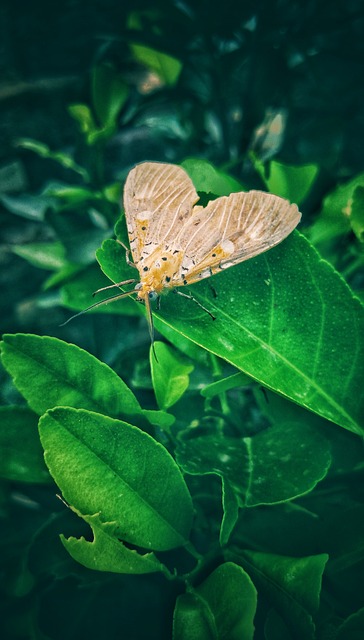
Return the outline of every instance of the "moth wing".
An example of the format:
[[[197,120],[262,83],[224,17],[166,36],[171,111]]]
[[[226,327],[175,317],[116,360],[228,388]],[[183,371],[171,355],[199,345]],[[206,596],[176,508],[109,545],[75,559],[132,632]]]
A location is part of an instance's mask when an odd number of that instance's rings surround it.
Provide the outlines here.
[[[166,245],[181,230],[192,213],[193,206],[199,198],[192,181],[181,167],[175,165],[162,163],[147,162],[138,165],[132,169],[128,175],[124,189],[124,206],[131,251],[135,264],[152,253],[157,248]]]
[[[176,247],[184,251],[184,257],[178,277],[174,281],[175,287],[186,282],[189,284],[255,256],[278,244],[288,236],[300,221],[301,215],[296,205],[274,195],[258,191],[236,193],[210,201],[205,208],[198,206],[194,207],[193,214],[180,231],[175,241]]]

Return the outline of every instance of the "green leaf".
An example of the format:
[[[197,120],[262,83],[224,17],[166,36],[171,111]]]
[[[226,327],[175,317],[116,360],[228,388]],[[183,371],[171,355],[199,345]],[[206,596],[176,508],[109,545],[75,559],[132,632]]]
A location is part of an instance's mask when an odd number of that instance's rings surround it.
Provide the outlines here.
[[[171,347],[161,342],[154,342],[155,355],[152,347],[150,353],[150,363],[153,386],[157,402],[159,408],[166,410],[172,406],[182,397],[189,385],[189,375],[193,370],[193,365],[188,363]]]
[[[43,451],[39,439],[37,430],[38,416],[25,407],[13,406],[0,407],[0,476],[8,480],[31,483],[50,483],[50,477],[43,458]]]
[[[109,64],[101,64],[94,67],[92,74],[92,84],[93,104],[98,120],[103,127],[114,126],[118,115],[129,95],[129,89],[127,85],[113,66]]]
[[[179,351],[192,360],[204,367],[209,369],[211,365],[211,354],[207,351],[195,343],[191,342],[188,338],[179,333],[176,332],[172,326],[163,325],[163,334],[166,339],[173,343],[173,344]],[[143,309],[143,305],[138,305],[139,308]]]
[[[298,166],[292,166],[280,163],[276,161],[271,161],[268,166],[268,174],[265,166],[257,160],[254,165],[263,179],[269,191],[274,194],[287,199],[291,202],[300,204],[309,193],[317,176],[319,171],[319,167],[313,164]]]
[[[103,196],[107,201],[117,205],[119,208],[122,197],[122,184],[118,179],[117,181],[107,185],[103,189]]]
[[[115,532],[118,537],[132,544],[148,549],[167,550],[187,543],[193,516],[192,502],[188,490],[178,467],[166,449],[147,434],[128,424],[96,413],[62,407],[50,411],[40,419],[39,426],[41,441],[45,451],[45,459],[51,473],[68,503],[82,515],[98,514],[101,522],[115,523]]]
[[[125,574],[142,574],[163,571],[164,568],[153,553],[142,554],[125,546],[116,536],[116,523],[100,524],[98,516],[83,517],[90,525],[92,529],[94,538],[91,543],[83,538],[78,539],[71,537],[67,539],[61,534],[61,540],[64,546],[73,559],[89,569]]]
[[[312,618],[319,608],[322,576],[328,558],[327,554],[298,558],[294,558],[264,553],[248,551],[241,552],[242,564],[253,580],[256,587],[262,591],[270,603],[276,608],[291,631],[294,637],[298,637],[303,640],[314,640],[314,624]]]
[[[143,409],[142,413],[146,418],[149,422],[151,424],[160,428],[168,431],[170,427],[175,421],[175,417],[171,414],[164,411],[160,411],[147,409]]]
[[[1,346],[2,361],[4,366],[13,378],[15,385],[33,410],[40,415],[49,409],[58,406],[68,406],[88,409],[110,415],[141,415],[141,408],[134,395],[113,370],[90,354],[76,346],[52,337],[23,334],[3,335]]]
[[[58,185],[51,186],[46,189],[46,195],[59,199],[63,204],[72,205],[78,205],[81,203],[97,200],[101,198],[100,192],[82,187],[79,187],[61,184],[56,184]]]
[[[337,187],[324,199],[323,206],[315,223],[308,229],[308,237],[314,244],[320,246],[350,232],[350,218],[349,218],[352,201],[356,188],[360,186],[364,188],[364,174],[360,174],[348,182]]]
[[[364,308],[339,274],[322,259],[303,236],[295,232],[282,243],[266,253],[192,286],[187,290],[216,317],[215,321],[194,303],[172,295],[163,297],[160,311],[154,311],[155,327],[163,334],[165,325],[169,339],[173,341],[173,330],[231,363],[261,384],[355,433],[363,434],[364,390],[362,382],[364,375]],[[109,240],[96,255],[105,274],[116,283],[121,272],[120,262],[122,254],[115,241]],[[129,267],[123,274],[135,278],[135,271]]]
[[[227,545],[231,534],[238,520],[239,512],[239,502],[236,493],[232,488],[229,482],[225,481],[223,477],[222,486],[222,500],[224,515],[221,524],[219,540],[222,547]]]
[[[133,43],[130,47],[135,59],[140,63],[152,71],[154,71],[165,84],[169,86],[174,86],[177,82],[182,69],[182,63],[174,57],[147,46],[139,44]]]
[[[85,104],[80,103],[78,104],[73,104],[68,107],[68,111],[72,118],[79,124],[80,130],[83,134],[87,135],[98,130],[92,114],[91,110],[89,106]]]
[[[24,245],[13,245],[11,248],[12,252],[28,261],[32,265],[39,268],[49,270],[57,270],[63,268],[67,263],[65,259],[65,249],[61,242],[46,242],[42,243],[32,243]]]
[[[254,636],[254,626],[253,622],[257,603],[257,596],[255,588],[248,575],[237,565],[231,562],[227,562],[216,569],[210,575],[199,587],[192,589],[177,599],[173,623],[173,640],[252,640]]]
[[[138,274],[137,270],[126,263],[126,253],[124,248],[119,243],[112,239],[107,239],[103,241],[101,248],[96,251],[96,257],[102,270],[109,279],[116,283],[121,282],[125,280],[138,278]],[[133,286],[128,285],[127,289],[132,290]]]
[[[29,150],[46,159],[50,159],[55,161],[65,168],[73,171],[81,176],[84,180],[89,181],[89,175],[86,169],[77,164],[74,160],[72,156],[63,152],[52,152],[47,145],[43,143],[29,139],[19,139],[17,142],[17,146]]]
[[[190,591],[199,597],[207,604],[214,622],[216,636],[217,640],[252,640],[254,636],[254,626],[253,622],[257,604],[257,593],[250,578],[241,567],[231,562],[226,562],[213,571],[207,579],[198,587]]]
[[[230,193],[243,191],[244,189],[242,184],[223,171],[216,169],[208,160],[194,158],[190,158],[183,161],[181,165],[192,180],[198,192],[202,192],[211,193],[217,196],[229,195]]]
[[[308,425],[304,429],[300,423],[282,422],[271,427],[250,438],[244,438],[249,452],[249,483],[245,496],[246,506],[253,506],[289,500],[309,492],[325,477],[330,466],[331,460],[329,441],[315,428]]]
[[[291,500],[310,491],[326,476],[331,460],[329,444],[319,431],[309,426],[303,428],[301,424],[285,422],[273,426],[251,437],[241,439],[216,435],[201,436],[179,443],[176,453],[177,460],[184,472],[195,475],[215,473],[224,479],[239,496],[240,506],[252,507],[263,504],[273,504]]]
[[[218,637],[213,616],[206,602],[201,598],[195,594],[191,593],[186,593],[177,597],[173,619],[173,640],[217,640]]]
[[[208,385],[201,390],[201,395],[206,398],[211,398],[215,396],[235,388],[249,384],[251,384],[251,378],[245,374],[241,372],[237,373],[212,383]]]
[[[73,104],[68,107],[68,110],[71,116],[75,119],[79,126],[81,132],[84,136],[87,144],[91,146],[98,143],[107,141],[115,132],[115,122],[109,122],[104,126],[98,127],[96,123],[91,110],[89,106],[85,104]]]
[[[155,312],[155,326],[162,334],[164,324],[168,325],[171,340],[171,328],[231,363],[265,386],[355,433],[363,434],[364,390],[362,383],[364,375],[364,309],[339,274],[327,263],[321,259],[303,237],[296,232],[282,244],[263,255],[230,269],[226,273],[214,276],[212,282],[216,295],[211,290],[209,280],[196,284],[188,290],[217,318],[213,323],[206,313],[191,302],[182,300],[177,296],[163,298],[161,312]]]

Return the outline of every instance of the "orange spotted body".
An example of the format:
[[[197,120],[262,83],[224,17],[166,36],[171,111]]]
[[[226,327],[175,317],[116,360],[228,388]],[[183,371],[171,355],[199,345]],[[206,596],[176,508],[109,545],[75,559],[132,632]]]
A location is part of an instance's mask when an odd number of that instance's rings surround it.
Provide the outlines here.
[[[137,265],[140,276],[140,282],[137,286],[138,298],[144,300],[146,295],[153,293],[160,295],[164,289],[170,289],[176,287],[176,279],[181,267],[182,254],[179,252],[175,254],[169,251],[161,252],[156,250],[142,262]]]

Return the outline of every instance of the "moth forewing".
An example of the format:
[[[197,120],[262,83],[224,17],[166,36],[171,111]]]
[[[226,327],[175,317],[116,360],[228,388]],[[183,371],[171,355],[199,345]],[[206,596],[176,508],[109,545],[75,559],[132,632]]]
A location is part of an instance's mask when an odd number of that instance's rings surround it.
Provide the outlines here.
[[[180,277],[180,284],[191,284],[200,279],[213,275],[222,269],[227,268],[259,254],[281,242],[297,225],[301,216],[296,206],[277,196],[257,191],[233,193],[228,197],[222,197],[210,202],[205,208],[194,207],[193,214],[180,231],[175,240],[175,245],[183,254]]]
[[[135,264],[149,256],[157,248],[162,248],[170,242],[192,213],[193,206],[199,199],[195,188],[191,180],[182,168],[175,165],[159,163],[147,162],[136,166],[129,172],[124,189],[124,206],[131,250]]]

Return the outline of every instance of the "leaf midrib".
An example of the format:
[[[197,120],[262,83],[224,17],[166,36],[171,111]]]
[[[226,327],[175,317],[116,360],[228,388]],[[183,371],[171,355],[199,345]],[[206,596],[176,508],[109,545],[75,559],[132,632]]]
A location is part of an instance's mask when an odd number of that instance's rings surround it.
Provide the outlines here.
[[[145,505],[164,523],[176,534],[178,538],[182,540],[184,545],[186,543],[186,539],[182,536],[180,532],[175,529],[168,520],[167,520],[148,502],[129,484],[123,479],[115,469],[98,454],[80,439],[61,422],[52,416],[49,416],[62,428],[83,448],[88,452],[91,452],[93,456],[111,471],[122,483],[125,486],[130,490],[130,492],[137,496],[140,501]],[[164,483],[165,489],[168,483]],[[79,411],[76,408],[75,411]]]
[[[17,353],[26,358],[30,363],[35,362],[39,368],[50,374],[56,383],[58,382],[72,391],[76,391],[77,392],[91,402],[94,407],[99,409],[99,412],[105,415],[105,411],[111,411],[103,405],[98,402],[95,397],[87,393],[83,388],[78,387],[74,384],[71,384],[68,378],[61,376],[45,362],[38,359],[33,355],[29,355],[26,351],[20,349],[10,342],[4,341],[5,348],[9,347]],[[13,377],[14,385],[19,381],[19,377],[16,373]],[[72,409],[71,405],[63,405],[61,401],[58,406],[70,406]],[[47,407],[44,412],[55,407]],[[85,407],[73,407],[74,408],[87,408]],[[103,363],[98,362],[102,367]],[[30,399],[29,404],[32,402]]]

